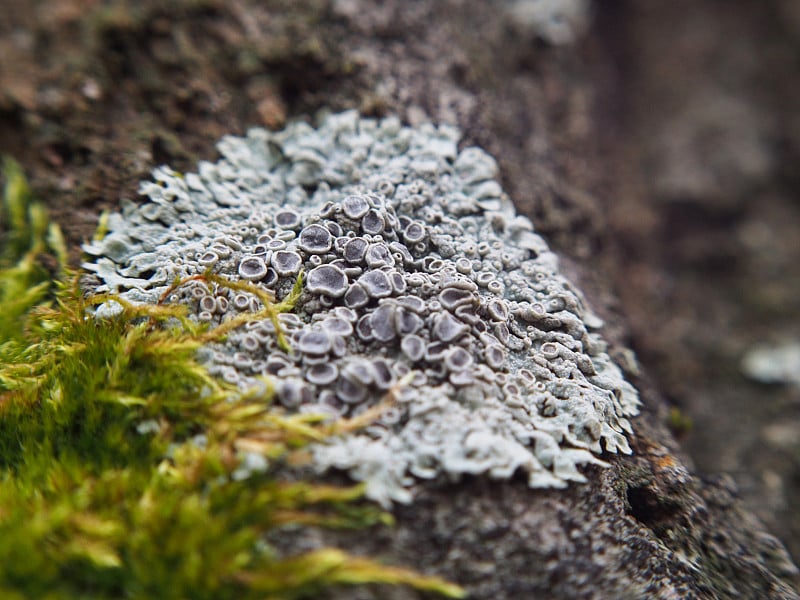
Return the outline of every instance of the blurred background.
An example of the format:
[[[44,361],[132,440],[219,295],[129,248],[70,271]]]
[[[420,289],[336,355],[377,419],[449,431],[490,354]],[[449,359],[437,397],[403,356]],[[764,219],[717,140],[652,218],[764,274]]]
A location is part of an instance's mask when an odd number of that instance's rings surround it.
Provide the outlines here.
[[[800,559],[800,2],[784,0],[722,2],[673,0],[646,2],[596,2],[594,32],[611,50],[615,81],[609,93],[612,124],[603,131],[617,167],[605,201],[617,248],[612,262],[617,292],[632,328],[632,345],[645,369],[657,379],[672,406],[671,424],[701,474],[731,474],[748,506],[786,543],[796,562]]]

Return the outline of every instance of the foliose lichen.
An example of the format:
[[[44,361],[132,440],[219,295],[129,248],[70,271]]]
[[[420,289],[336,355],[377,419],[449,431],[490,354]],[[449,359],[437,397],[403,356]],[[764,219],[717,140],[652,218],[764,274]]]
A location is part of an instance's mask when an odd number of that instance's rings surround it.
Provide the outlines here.
[[[208,329],[186,319],[187,305],[132,304],[115,297],[122,310],[116,318],[97,320],[87,317],[88,308],[110,298],[84,294],[77,274],[67,266],[67,251],[59,229],[33,195],[18,164],[6,158],[0,177],[6,180],[0,199],[0,598],[11,600],[31,598],[101,600],[124,598],[202,598],[225,599],[313,598],[344,585],[404,585],[452,598],[464,598],[465,590],[444,580],[327,547],[286,551],[270,542],[290,530],[293,535],[306,528],[360,528],[392,523],[391,516],[360,500],[363,486],[330,486],[286,475],[278,466],[309,443],[330,434],[359,429],[369,418],[322,423],[313,415],[285,414],[269,403],[270,386],[241,392],[222,385],[195,361],[198,348],[212,337],[222,337],[245,317],[230,320],[222,327]],[[205,274],[220,285],[251,289],[268,303],[267,312],[288,308],[296,294],[292,292],[283,307],[273,306],[261,290]]]
[[[565,45],[575,42],[586,30],[589,20],[591,5],[590,0],[507,0],[506,8],[516,22],[533,30],[536,35],[547,42],[556,45]]]
[[[531,487],[565,487],[569,481],[587,481],[577,466],[606,464],[596,457],[604,451],[631,453],[626,434],[633,433],[628,418],[638,413],[638,395],[606,353],[603,339],[593,330],[602,324],[587,308],[581,296],[559,272],[557,259],[526,217],[518,215],[496,180],[497,162],[478,147],[458,148],[459,132],[450,126],[404,127],[397,118],[365,119],[352,111],[323,117],[318,128],[298,120],[279,133],[254,128],[244,137],[224,137],[218,146],[223,158],[216,163],[200,162],[197,173],[181,175],[163,166],[139,190],[149,200],[140,205],[129,202],[108,220],[108,235],[83,247],[92,259],[83,266],[99,277],[98,291],[118,292],[128,301],[154,303],[166,292],[170,301],[188,304],[197,320],[218,323],[263,306],[255,295],[198,281],[172,290],[173,281],[211,271],[233,280],[246,280],[283,299],[303,272],[306,285],[294,312],[278,316],[291,349],[280,348],[273,320],[255,320],[202,350],[208,370],[245,389],[265,374],[274,380],[278,399],[287,410],[353,417],[391,397],[391,404],[368,429],[315,446],[314,461],[318,469],[339,468],[367,484],[367,495],[384,504],[411,501],[414,480],[480,474],[505,479],[522,470]],[[116,310],[111,302],[100,309],[100,315]]]

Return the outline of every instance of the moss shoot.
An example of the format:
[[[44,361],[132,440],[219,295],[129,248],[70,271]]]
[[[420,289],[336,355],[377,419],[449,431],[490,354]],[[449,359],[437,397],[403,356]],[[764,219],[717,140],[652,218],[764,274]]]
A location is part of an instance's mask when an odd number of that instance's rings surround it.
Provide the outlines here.
[[[299,526],[361,527],[388,523],[390,516],[362,500],[362,487],[335,487],[281,477],[282,467],[301,454],[302,447],[333,433],[359,428],[364,422],[343,421],[330,425],[311,415],[287,415],[271,403],[270,381],[243,393],[210,376],[195,360],[197,348],[242,324],[229,322],[209,330],[186,319],[182,308],[161,303],[155,306],[133,306],[119,299],[121,314],[101,321],[90,315],[91,306],[110,297],[84,297],[76,274],[66,268],[64,244],[57,227],[47,221],[45,209],[33,199],[18,165],[6,160],[0,243],[0,598],[110,598],[309,598],[332,586],[376,583],[408,585],[451,597],[463,597],[463,590],[442,580],[327,548],[295,556],[282,556],[264,540],[266,535]],[[264,466],[242,478],[236,476],[247,456],[259,456]],[[262,318],[291,308],[291,300],[277,305],[265,296]],[[237,285],[205,275],[208,284]]]

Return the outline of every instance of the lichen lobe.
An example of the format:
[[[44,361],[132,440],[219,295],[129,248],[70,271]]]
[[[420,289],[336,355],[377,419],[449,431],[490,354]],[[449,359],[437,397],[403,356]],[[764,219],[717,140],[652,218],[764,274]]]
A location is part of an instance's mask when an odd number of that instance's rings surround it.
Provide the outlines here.
[[[578,293],[559,272],[556,258],[527,218],[517,215],[496,179],[497,165],[490,155],[475,147],[458,150],[459,132],[448,126],[403,127],[396,118],[362,119],[353,111],[324,117],[317,129],[299,121],[276,133],[254,128],[244,137],[225,137],[218,146],[224,158],[216,163],[201,162],[197,173],[181,176],[163,166],[140,189],[149,200],[141,206],[130,203],[109,219],[109,235],[84,247],[93,259],[84,265],[102,280],[101,290],[117,291],[133,302],[155,302],[177,277],[191,277],[208,269],[234,280],[245,279],[283,299],[302,270],[308,276],[295,313],[280,315],[292,352],[279,348],[271,321],[254,321],[203,351],[208,369],[245,388],[261,374],[274,378],[279,401],[289,410],[355,417],[390,396],[393,404],[367,429],[315,446],[314,459],[320,470],[336,467],[367,483],[367,495],[385,504],[410,501],[415,480],[483,473],[501,479],[523,470],[531,487],[563,487],[570,481],[587,481],[578,466],[605,463],[596,457],[604,451],[629,453],[630,416],[638,414],[638,395],[606,353],[602,338],[590,329],[598,324]],[[237,313],[262,307],[255,296],[201,283],[177,289],[169,300],[190,304],[197,319],[219,324]]]

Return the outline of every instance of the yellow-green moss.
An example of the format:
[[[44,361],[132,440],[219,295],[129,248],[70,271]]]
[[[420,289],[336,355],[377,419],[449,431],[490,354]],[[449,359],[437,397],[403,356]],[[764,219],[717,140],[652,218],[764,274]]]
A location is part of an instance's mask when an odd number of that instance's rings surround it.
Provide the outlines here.
[[[194,358],[199,345],[228,332],[236,322],[208,330],[188,322],[181,307],[164,305],[136,307],[120,301],[123,311],[113,319],[97,320],[87,311],[102,298],[85,298],[78,284],[78,275],[67,270],[59,229],[47,223],[43,208],[34,201],[16,164],[6,161],[0,264],[0,598],[214,598],[307,598],[332,585],[374,583],[405,584],[457,598],[463,590],[444,581],[327,548],[297,556],[282,557],[264,541],[264,534],[286,525],[356,527],[389,522],[391,517],[361,499],[361,487],[336,487],[281,479],[280,467],[309,442],[364,424],[346,421],[327,426],[311,415],[286,415],[271,403],[270,382],[243,394],[210,377]],[[268,470],[238,482],[232,476],[243,452],[256,452],[267,458]],[[275,306],[264,297],[266,316],[290,308],[291,302]]]
[[[691,432],[694,424],[692,418],[677,407],[674,406],[670,408],[667,419],[667,424],[671,431],[678,437],[684,436]]]

